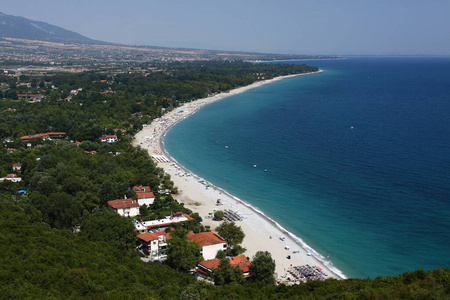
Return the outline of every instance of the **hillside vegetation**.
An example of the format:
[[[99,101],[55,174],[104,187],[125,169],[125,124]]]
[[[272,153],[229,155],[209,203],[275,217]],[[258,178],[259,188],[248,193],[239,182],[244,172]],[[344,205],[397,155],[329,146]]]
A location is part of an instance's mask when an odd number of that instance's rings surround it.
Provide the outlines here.
[[[0,252],[0,263],[2,267],[0,271],[0,293],[2,299],[23,299],[27,298],[40,299],[80,299],[84,298],[91,299],[207,299],[448,299],[450,295],[450,269],[409,272],[396,277],[379,278],[372,280],[368,279],[328,280],[324,282],[315,282],[289,287],[249,283],[219,287],[197,281],[192,275],[178,273],[164,265],[156,263],[143,263],[134,252],[118,250],[105,242],[94,242],[65,230],[55,230],[42,221],[42,215],[24,198],[15,201],[0,199]]]

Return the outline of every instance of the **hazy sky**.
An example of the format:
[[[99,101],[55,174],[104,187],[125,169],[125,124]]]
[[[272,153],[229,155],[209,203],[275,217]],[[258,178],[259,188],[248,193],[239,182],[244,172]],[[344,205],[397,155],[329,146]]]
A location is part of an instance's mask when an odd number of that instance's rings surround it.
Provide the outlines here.
[[[0,11],[6,14],[21,16],[59,26],[79,33],[93,39],[120,43],[144,45],[262,52],[304,54],[367,54],[450,55],[450,0],[246,0],[230,0],[224,1],[204,0],[8,0],[1,0]]]

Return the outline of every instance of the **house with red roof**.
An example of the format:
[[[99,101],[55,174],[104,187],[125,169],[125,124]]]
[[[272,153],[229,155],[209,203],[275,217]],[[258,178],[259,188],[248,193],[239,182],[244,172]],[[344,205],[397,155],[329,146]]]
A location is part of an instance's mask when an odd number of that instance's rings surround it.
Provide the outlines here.
[[[6,149],[7,153],[13,153],[17,150],[14,148],[8,148]]]
[[[138,202],[140,206],[145,205],[143,204],[150,205],[154,203],[155,197],[154,193],[151,191],[149,186],[145,186],[139,185],[141,186],[134,186],[133,189],[136,193],[138,200]]]
[[[23,179],[20,177],[19,177],[15,174],[9,174],[5,176],[1,178],[0,177],[0,182],[4,182],[5,180],[8,181],[15,182],[19,182]]]
[[[234,267],[239,267],[243,272],[244,277],[249,277],[250,269],[250,262],[245,255],[238,255],[240,256],[230,257],[229,256],[228,261],[229,261],[231,266]],[[206,260],[199,263],[197,268],[196,271],[201,274],[209,276],[213,271],[214,270],[218,268],[221,260],[217,258],[213,258],[215,259]]]
[[[250,266],[251,262],[248,260],[246,256],[242,254],[242,255],[237,256],[229,258],[229,263],[230,261],[231,266],[238,266],[243,272],[244,277],[248,277],[250,274]]]
[[[160,232],[152,233],[149,232],[140,234],[137,237],[137,241],[138,249],[142,250],[144,254],[148,255],[150,259],[154,260],[155,259],[160,259],[165,258],[165,251],[167,248],[167,243],[166,236],[167,234],[163,231]]]
[[[196,242],[201,246],[201,253],[205,260],[214,259],[216,255],[219,250],[226,250],[227,246],[227,242],[216,234],[212,232],[206,232],[196,233],[190,232],[187,234],[188,240]]]
[[[159,240],[159,236],[153,233],[147,232],[145,233],[139,234],[137,237],[137,242],[139,246],[143,251],[144,253],[148,255],[152,255],[157,254],[159,249],[158,244]]]
[[[113,143],[118,141],[118,139],[116,135],[105,135],[99,138],[101,142]]]
[[[119,131],[123,134],[124,133],[127,131],[124,129],[122,129],[116,128],[112,130],[116,133]]]
[[[64,132],[48,132],[46,133],[38,133],[38,134],[22,136],[21,139],[24,140],[29,140],[38,138],[42,138],[43,140],[47,140],[62,139],[65,137],[66,133]]]
[[[20,163],[16,163],[12,165],[12,170],[18,172],[22,171],[21,170],[22,164]]]
[[[108,201],[108,205],[112,208],[112,210],[123,216],[129,217],[133,217],[139,215],[139,205],[137,201],[132,199],[115,199],[117,200]]]

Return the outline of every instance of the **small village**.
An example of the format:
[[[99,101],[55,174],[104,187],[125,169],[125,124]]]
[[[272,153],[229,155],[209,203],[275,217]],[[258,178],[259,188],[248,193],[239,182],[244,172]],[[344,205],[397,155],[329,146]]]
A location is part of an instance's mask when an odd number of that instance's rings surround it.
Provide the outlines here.
[[[111,209],[119,215],[132,218],[135,229],[138,233],[136,244],[136,250],[143,255],[142,260],[147,261],[151,261],[164,262],[167,258],[168,241],[172,238],[171,232],[175,229],[171,225],[178,223],[182,223],[193,219],[189,214],[179,211],[165,217],[166,218],[147,221],[139,221],[139,207],[146,205],[152,205],[155,199],[155,196],[148,186],[134,186],[133,189],[136,192],[137,200],[128,198],[112,200],[107,202]],[[191,270],[192,274],[198,278],[209,281],[213,283],[213,272],[219,268],[221,259],[217,257],[219,252],[223,252],[227,250],[228,246],[227,241],[216,233],[208,231],[196,233],[189,231],[187,237],[189,241],[198,243],[201,248],[201,254],[204,260],[199,262],[195,268]],[[277,279],[277,283],[287,285],[298,284],[316,280],[324,281],[329,276],[319,267],[306,265],[304,266],[292,266],[287,270],[286,274],[281,276]],[[247,279],[250,275],[250,269],[251,261],[243,254],[235,256],[225,256],[232,267],[237,267],[242,270],[243,277]],[[225,210],[224,215],[218,222],[229,222],[242,221],[242,218],[232,211]],[[217,205],[221,205],[219,199]]]

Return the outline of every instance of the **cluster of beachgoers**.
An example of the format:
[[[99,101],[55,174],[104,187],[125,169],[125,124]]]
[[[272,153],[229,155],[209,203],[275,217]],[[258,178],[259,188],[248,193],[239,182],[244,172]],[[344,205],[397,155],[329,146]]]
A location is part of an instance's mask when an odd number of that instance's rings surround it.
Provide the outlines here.
[[[345,278],[345,275],[333,267],[326,259],[285,230],[274,221],[252,206],[245,202],[245,199],[239,199],[199,177],[187,170],[166,153],[163,146],[163,139],[165,134],[170,127],[192,114],[205,105],[271,82],[296,75],[289,75],[263,81],[259,81],[247,86],[236,89],[226,93],[217,94],[210,97],[190,102],[167,113],[162,117],[155,120],[137,134],[133,142],[135,146],[139,145],[143,149],[147,149],[153,159],[171,178],[180,193],[173,196],[190,209],[199,213],[203,220],[203,224],[210,227],[213,232],[220,222],[213,219],[214,212],[218,210],[226,212],[226,218],[237,223],[246,234],[242,246],[248,250],[244,254],[251,259],[259,251],[269,251],[276,263],[276,278],[283,281],[287,278],[295,278],[291,274],[293,266],[314,266],[324,273],[318,273],[323,278]]]
[[[316,266],[305,265],[303,266],[290,266],[287,270],[286,274],[277,278],[277,282],[281,284],[290,285],[302,283],[305,283],[309,281],[313,281],[317,280],[322,281],[328,278],[328,274],[324,272],[323,268]]]

